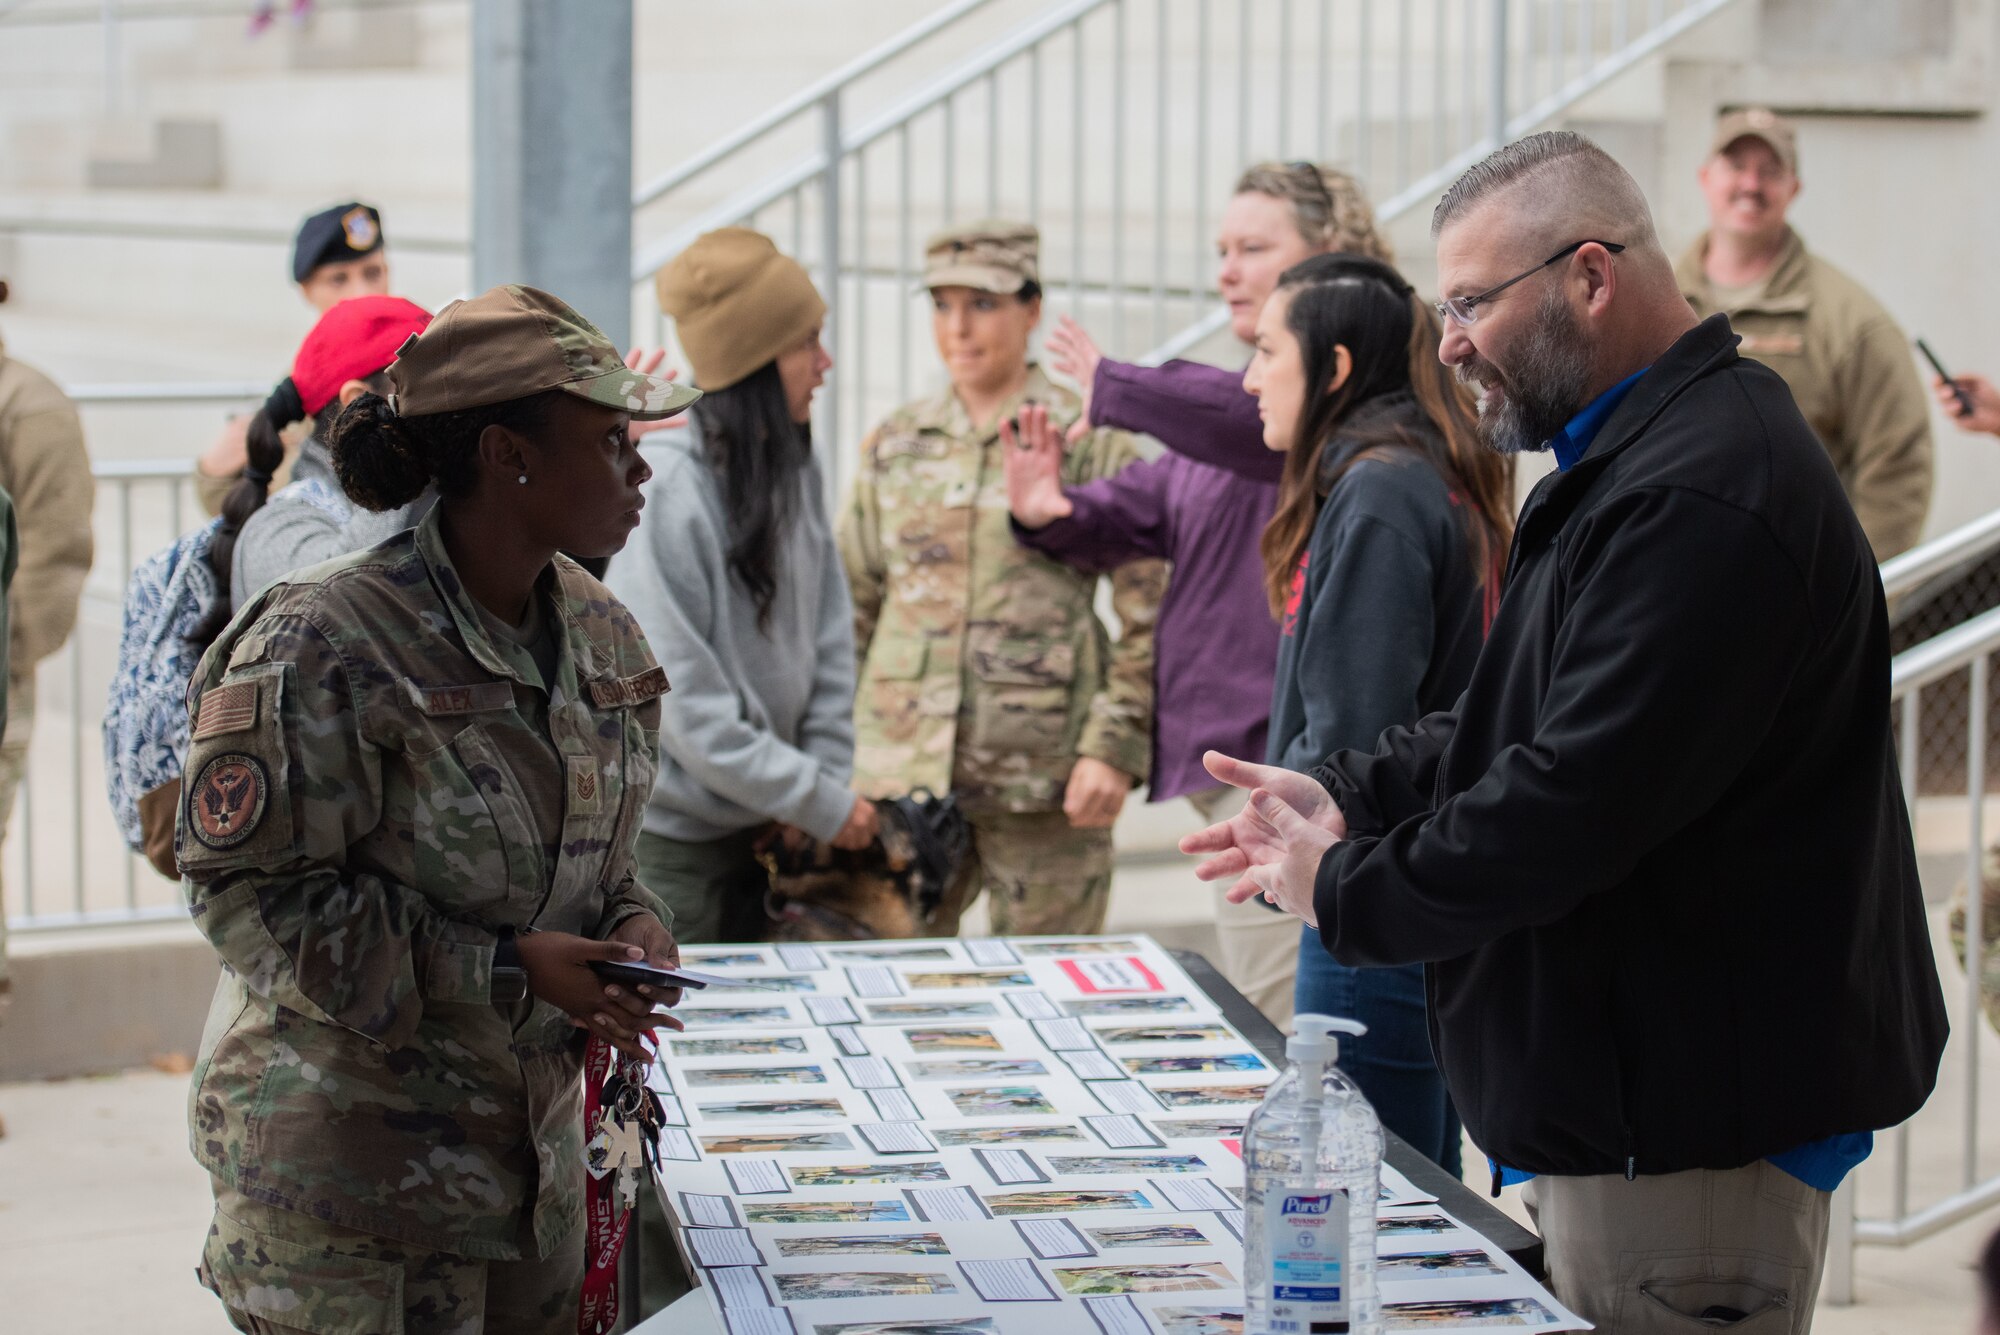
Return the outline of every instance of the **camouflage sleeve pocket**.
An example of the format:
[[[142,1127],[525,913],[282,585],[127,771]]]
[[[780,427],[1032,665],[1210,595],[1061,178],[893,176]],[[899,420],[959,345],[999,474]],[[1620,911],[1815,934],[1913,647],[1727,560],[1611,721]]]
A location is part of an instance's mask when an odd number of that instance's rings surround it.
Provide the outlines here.
[[[219,869],[276,865],[295,850],[294,822],[288,772],[289,755],[282,716],[288,684],[288,665],[265,664],[235,673],[207,691],[197,700],[191,744],[183,773],[178,854],[182,869],[194,876]]]
[[[250,1228],[217,1209],[204,1248],[198,1277],[234,1312],[289,1330],[312,1332],[316,1335],[376,1335],[403,1330],[402,1267],[394,1263],[340,1252],[337,1243],[310,1247]]]

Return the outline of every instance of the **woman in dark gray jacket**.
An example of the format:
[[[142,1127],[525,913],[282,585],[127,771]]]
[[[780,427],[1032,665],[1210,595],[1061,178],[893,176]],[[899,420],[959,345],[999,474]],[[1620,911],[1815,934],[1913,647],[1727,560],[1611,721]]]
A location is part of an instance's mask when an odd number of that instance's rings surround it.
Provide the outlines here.
[[[1287,270],[1260,315],[1244,388],[1257,397],[1266,447],[1286,454],[1277,507],[1262,537],[1266,590],[1281,630],[1266,761],[1303,772],[1342,747],[1370,748],[1384,729],[1452,704],[1466,684],[1496,604],[1511,524],[1511,464],[1477,442],[1471,398],[1438,361],[1436,317],[1391,266],[1359,255],[1316,256]],[[1302,934],[1295,1009],[1350,1016],[1370,1027],[1364,1039],[1343,1043],[1341,1061],[1392,1129],[1451,1172],[1459,1171],[1459,1125],[1429,1048],[1422,967],[1356,969],[1336,963],[1310,927]]]

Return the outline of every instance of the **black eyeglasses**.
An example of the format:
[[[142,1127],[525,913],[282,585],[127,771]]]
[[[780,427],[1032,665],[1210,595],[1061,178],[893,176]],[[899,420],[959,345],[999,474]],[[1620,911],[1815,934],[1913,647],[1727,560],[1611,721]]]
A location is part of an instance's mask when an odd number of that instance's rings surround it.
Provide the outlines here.
[[[1585,245],[1598,244],[1613,255],[1623,252],[1623,244],[1600,241],[1586,238],[1570,244],[1536,265],[1493,287],[1470,297],[1446,297],[1434,303],[1441,322],[1449,321],[1463,327],[1471,327],[1477,319],[1477,307],[1509,288],[1573,254]]]

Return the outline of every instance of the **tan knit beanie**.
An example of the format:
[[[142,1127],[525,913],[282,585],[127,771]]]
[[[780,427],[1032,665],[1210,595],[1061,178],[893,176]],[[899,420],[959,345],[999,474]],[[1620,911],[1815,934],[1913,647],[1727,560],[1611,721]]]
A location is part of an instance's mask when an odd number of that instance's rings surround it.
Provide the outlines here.
[[[695,385],[706,391],[721,390],[741,381],[804,338],[825,317],[826,305],[802,266],[780,253],[769,237],[748,228],[731,227],[705,233],[658,272],[655,282],[662,310],[676,321],[678,336],[692,366]]]

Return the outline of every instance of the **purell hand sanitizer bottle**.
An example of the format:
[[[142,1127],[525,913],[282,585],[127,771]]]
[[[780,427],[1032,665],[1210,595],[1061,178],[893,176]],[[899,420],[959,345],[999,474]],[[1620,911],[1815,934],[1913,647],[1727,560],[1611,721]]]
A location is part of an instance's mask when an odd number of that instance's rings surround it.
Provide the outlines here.
[[[1383,1325],[1375,1269],[1375,1225],[1383,1142],[1380,1120],[1352,1080],[1335,1067],[1338,1049],[1335,1031],[1360,1036],[1366,1027],[1347,1019],[1304,1013],[1294,1018],[1295,1032],[1286,1045],[1290,1064],[1248,1121],[1243,1142],[1246,1183],[1246,1335],[1378,1335]]]

